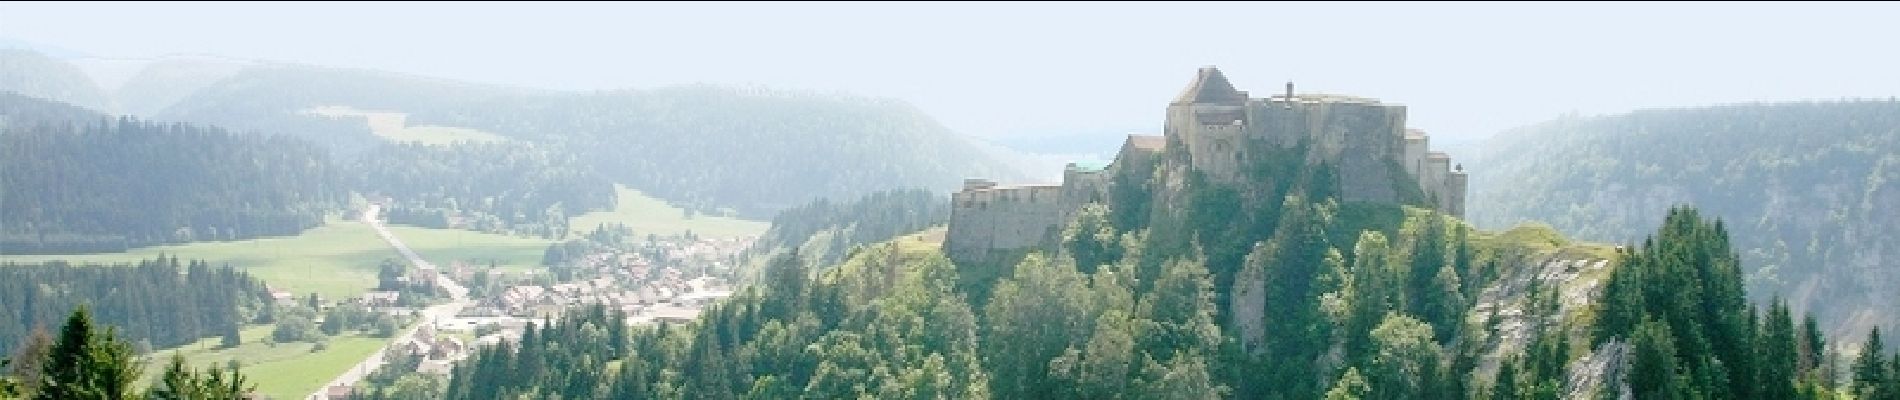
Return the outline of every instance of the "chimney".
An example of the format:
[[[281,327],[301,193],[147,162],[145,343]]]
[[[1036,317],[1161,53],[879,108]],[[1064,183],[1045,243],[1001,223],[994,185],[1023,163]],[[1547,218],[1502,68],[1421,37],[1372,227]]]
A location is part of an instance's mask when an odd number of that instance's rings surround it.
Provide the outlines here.
[[[1284,108],[1290,110],[1291,106],[1294,101],[1294,88],[1293,84],[1290,80],[1286,85],[1286,102]]]

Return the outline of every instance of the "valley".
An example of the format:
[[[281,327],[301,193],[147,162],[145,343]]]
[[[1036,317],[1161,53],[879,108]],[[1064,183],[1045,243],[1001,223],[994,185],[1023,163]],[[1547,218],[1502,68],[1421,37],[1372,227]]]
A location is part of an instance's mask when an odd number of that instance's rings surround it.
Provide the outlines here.
[[[538,4],[532,6],[294,3],[257,7],[0,2],[0,400],[983,399],[1900,400],[1900,211],[1900,83],[1885,52],[1900,10],[1844,4],[1544,4],[1534,8],[1468,4],[1050,4]]]

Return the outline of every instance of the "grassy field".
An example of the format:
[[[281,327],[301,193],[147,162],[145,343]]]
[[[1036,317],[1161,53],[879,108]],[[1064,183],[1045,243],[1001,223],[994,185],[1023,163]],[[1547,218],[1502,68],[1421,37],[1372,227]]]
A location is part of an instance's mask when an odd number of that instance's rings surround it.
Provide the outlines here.
[[[255,384],[259,393],[278,399],[297,399],[308,395],[382,346],[389,339],[349,335],[331,337],[324,351],[312,352],[313,344],[304,342],[269,345],[265,343],[274,327],[270,325],[258,325],[241,330],[242,345],[228,349],[217,349],[218,338],[206,339],[197,343],[168,350],[155,352],[148,358],[138,387],[147,387],[163,370],[173,353],[182,352],[188,364],[198,369],[210,365],[225,365],[229,360],[236,359],[241,363],[241,370],[250,382]]]
[[[227,242],[210,242],[142,248],[115,254],[0,256],[0,261],[33,262],[56,259],[77,262],[114,263],[150,259],[161,253],[188,259],[203,259],[240,268],[271,285],[301,295],[314,292],[329,298],[347,297],[362,293],[375,285],[377,267],[385,258],[402,259],[399,254],[379,238],[369,226],[360,222],[334,219],[324,225],[294,236]],[[519,270],[538,265],[549,241],[457,230],[391,226],[392,232],[425,258],[442,265],[461,259],[495,260],[509,270]]]
[[[498,142],[506,139],[495,134],[484,131],[466,128],[435,126],[408,126],[393,131],[379,130],[372,131],[378,135],[397,142],[419,142],[426,145],[448,145],[458,141],[485,142]]]
[[[307,110],[306,113],[334,118],[351,117],[362,117],[373,133],[392,141],[401,142],[418,142],[428,145],[447,145],[458,141],[489,142],[504,141],[504,137],[488,132],[474,129],[438,126],[410,126],[406,124],[407,113],[395,112],[358,110],[353,108],[330,106]]]
[[[465,260],[480,266],[488,266],[492,260],[499,270],[513,272],[538,271],[545,252],[551,241],[545,239],[519,237],[453,229],[437,229],[398,225],[390,225],[389,229],[397,237],[424,258],[439,265],[446,266],[450,261]]]
[[[588,213],[571,219],[570,225],[575,233],[583,233],[593,229],[600,224],[617,222],[628,225],[637,234],[657,234],[664,235],[684,233],[689,230],[697,235],[707,237],[729,237],[761,234],[769,227],[769,223],[723,217],[695,216],[689,219],[685,215],[684,210],[621,185],[615,185],[618,198],[615,210]]]

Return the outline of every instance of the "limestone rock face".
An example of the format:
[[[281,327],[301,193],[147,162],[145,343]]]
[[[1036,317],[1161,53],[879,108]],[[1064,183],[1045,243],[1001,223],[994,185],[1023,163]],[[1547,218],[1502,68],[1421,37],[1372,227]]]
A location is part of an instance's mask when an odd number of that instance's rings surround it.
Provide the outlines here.
[[[1565,321],[1580,318],[1590,306],[1598,301],[1613,265],[1610,260],[1566,256],[1554,253],[1521,257],[1516,268],[1506,268],[1509,273],[1481,291],[1465,326],[1480,328],[1459,339],[1475,341],[1481,357],[1471,376],[1474,387],[1487,387],[1492,384],[1502,361],[1513,355],[1521,355],[1536,337],[1543,333],[1563,328]],[[1591,398],[1588,394],[1619,384],[1628,347],[1620,342],[1607,342],[1589,355],[1567,365],[1568,375],[1565,392],[1586,396],[1569,398]],[[1556,308],[1548,308],[1532,300],[1539,296],[1554,296]],[[1587,331],[1567,331],[1573,342],[1587,341]]]

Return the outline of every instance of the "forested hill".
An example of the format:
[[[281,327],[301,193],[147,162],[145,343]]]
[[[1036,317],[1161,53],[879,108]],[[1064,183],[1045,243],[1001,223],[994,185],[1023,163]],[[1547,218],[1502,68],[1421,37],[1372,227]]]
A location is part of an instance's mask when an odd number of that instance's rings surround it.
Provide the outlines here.
[[[141,69],[121,86],[111,92],[122,113],[141,116],[152,116],[201,90],[240,72],[253,63],[205,57],[173,57],[154,61]]]
[[[765,261],[780,254],[795,253],[811,265],[822,266],[834,265],[842,261],[854,247],[882,242],[948,222],[950,208],[946,196],[922,189],[907,189],[876,192],[850,201],[834,201],[823,199],[781,211],[773,218],[771,226],[754,244],[749,255],[757,266],[762,266]]]
[[[10,126],[16,127],[57,126],[94,123],[104,120],[106,116],[97,112],[69,104],[25,95],[15,92],[0,90],[0,130]]]
[[[146,122],[128,118],[112,119],[96,115],[88,122],[9,124],[0,128],[0,186],[6,201],[0,204],[0,221],[5,226],[0,251],[9,254],[121,251],[129,247],[198,240],[226,240],[297,233],[322,223],[324,213],[339,206],[344,194],[324,148],[284,136],[235,134],[211,127]],[[67,107],[26,98],[0,96],[0,103],[24,105],[19,110],[72,111]],[[61,113],[35,114],[40,118]]]
[[[1900,102],[1886,100],[1752,104],[1683,109],[1646,110],[1591,118],[1571,117],[1501,133],[1486,145],[1472,173],[1471,213],[1480,227],[1503,227],[1527,220],[1540,220],[1585,239],[1631,243],[1659,222],[1664,210],[1676,203],[1695,204],[1707,214],[1723,218],[1748,266],[1752,294],[1759,300],[1775,294],[1787,297],[1797,310],[1812,310],[1836,333],[1864,332],[1870,325],[1883,324],[1889,331],[1900,326],[1900,227],[1900,135]]]
[[[686,86],[647,90],[515,97],[483,102],[447,113],[419,113],[411,118],[419,123],[476,128],[519,139],[563,143],[612,179],[662,198],[701,210],[732,209],[743,217],[767,219],[776,211],[821,198],[847,199],[894,187],[920,186],[942,191],[952,190],[966,177],[992,177],[1007,181],[1020,179],[1021,173],[910,105],[897,101],[822,94],[708,86]]]
[[[345,179],[356,190],[371,198],[386,196],[394,200],[386,210],[390,222],[436,228],[461,227],[497,233],[510,232],[557,238],[568,232],[567,218],[591,211],[611,209],[616,201],[613,184],[568,152],[533,143],[515,142],[511,143],[469,143],[452,146],[436,146],[417,144],[384,144],[345,166],[354,173]]]
[[[227,343],[236,343],[239,328],[247,324],[270,321],[272,311],[270,295],[262,283],[240,270],[196,260],[180,261],[177,257],[163,257],[116,265],[75,265],[57,261],[35,264],[0,263],[0,354],[18,355],[17,348],[35,346],[30,336],[55,333],[64,314],[85,303],[104,325],[114,326],[129,341],[142,343],[147,350],[185,345],[207,337],[224,336]]]
[[[498,96],[533,92],[526,90],[375,71],[278,64],[249,66],[177,100],[156,114],[156,119],[212,124],[235,130],[267,132],[290,135],[329,146],[341,156],[352,156],[369,149],[382,140],[373,135],[362,119],[333,118],[307,113],[316,107],[345,106],[359,109],[420,112]],[[140,75],[155,79],[167,79],[164,74]],[[144,83],[133,81],[127,87]]]
[[[54,100],[102,112],[112,110],[112,105],[109,96],[100,89],[95,82],[76,66],[29,50],[0,48],[0,92],[16,92],[27,96]]]
[[[128,112],[155,120],[214,125],[240,133],[258,132],[296,137],[326,147],[339,162],[353,162],[389,140],[374,133],[363,118],[320,115],[314,111],[327,106],[407,115],[407,126],[436,126],[480,129],[544,148],[572,148],[581,163],[612,182],[624,184],[680,206],[711,214],[733,213],[750,219],[767,220],[777,211],[822,198],[841,200],[898,187],[922,187],[939,191],[954,190],[963,178],[986,177],[1006,181],[1025,181],[1029,156],[981,144],[951,131],[918,109],[900,101],[815,93],[702,85],[600,92],[565,92],[473,83],[379,71],[225,60],[159,60],[151,63],[111,94],[103,93],[74,65],[22,49],[0,55],[0,90],[12,89],[27,96],[65,101],[105,112]]]
[[[1757,308],[1748,303],[1726,225],[1687,207],[1666,209],[1663,223],[1642,244],[1620,248],[1571,242],[1545,228],[1522,227],[1502,232],[1480,231],[1429,210],[1385,204],[1340,203],[1327,195],[1331,168],[1290,157],[1247,168],[1261,178],[1228,185],[1210,183],[1185,166],[1187,153],[1176,150],[1150,168],[1117,168],[1117,196],[1082,208],[1054,246],[990,261],[951,262],[926,235],[913,235],[865,247],[836,266],[807,265],[801,257],[776,257],[757,284],[707,308],[693,323],[627,328],[619,311],[596,306],[572,311],[550,325],[530,325],[518,342],[484,346],[452,372],[444,398],[926,398],[1083,399],[1147,398],[1336,399],[1554,399],[1558,398],[1763,399],[1888,398],[1900,388],[1900,362],[1876,351],[1847,363],[1837,351],[1878,344],[1878,332],[1829,337],[1780,302]]]

